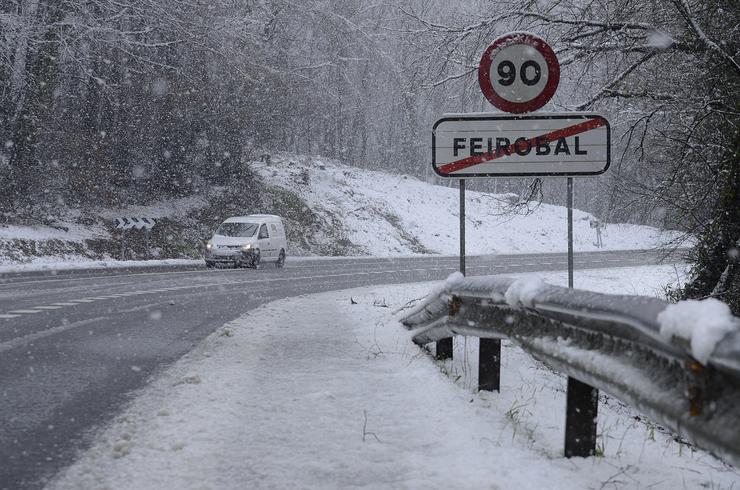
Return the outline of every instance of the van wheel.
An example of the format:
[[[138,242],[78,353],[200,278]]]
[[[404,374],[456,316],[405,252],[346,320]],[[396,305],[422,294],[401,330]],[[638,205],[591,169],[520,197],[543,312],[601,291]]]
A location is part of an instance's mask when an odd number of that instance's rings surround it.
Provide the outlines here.
[[[259,266],[261,258],[260,251],[261,250],[257,249],[254,252],[251,263],[251,267],[257,269]]]
[[[285,251],[281,248],[278,259],[275,263],[276,268],[281,268],[284,266],[285,260]]]

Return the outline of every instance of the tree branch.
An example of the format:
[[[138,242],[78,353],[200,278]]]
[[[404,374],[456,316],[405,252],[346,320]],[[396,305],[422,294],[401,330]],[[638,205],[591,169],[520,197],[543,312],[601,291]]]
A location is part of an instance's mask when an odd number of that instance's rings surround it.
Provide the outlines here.
[[[626,77],[640,66],[651,58],[655,56],[656,52],[650,52],[644,56],[625,70],[613,80],[605,86],[595,95],[587,101],[576,106],[576,110],[584,110],[601,98],[610,90],[626,78]]]
[[[691,30],[695,33],[698,38],[709,50],[717,52],[722,57],[732,66],[737,75],[740,75],[740,65],[730,54],[725,51],[715,42],[708,37],[694,19],[687,1],[685,0],[671,0]]]

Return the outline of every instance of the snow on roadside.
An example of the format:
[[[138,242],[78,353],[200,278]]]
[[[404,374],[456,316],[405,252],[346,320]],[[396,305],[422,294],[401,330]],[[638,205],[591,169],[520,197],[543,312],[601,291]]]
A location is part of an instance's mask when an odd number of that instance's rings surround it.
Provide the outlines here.
[[[50,257],[35,257],[30,262],[20,264],[15,262],[6,264],[0,261],[0,274],[11,273],[46,271],[79,270],[84,269],[103,269],[126,268],[172,266],[199,266],[206,267],[203,259],[163,259],[141,260],[118,260],[114,259],[100,260],[93,260],[78,256]],[[361,256],[292,256],[288,258],[289,263],[297,263],[311,261],[334,261],[349,260],[358,261],[375,259],[373,257]],[[403,257],[414,257],[412,255]]]
[[[740,475],[709,455],[674,440],[619,403],[609,399],[599,407],[600,447],[605,457],[562,459],[563,381],[521,351],[508,345],[504,350],[502,394],[475,393],[470,387],[450,381],[471,374],[470,343],[456,341],[457,365],[438,365],[410,342],[409,335],[397,322],[391,311],[427,293],[436,283],[364,288],[273,301],[224,326],[151,383],[112,424],[99,434],[90,450],[48,486],[52,489],[271,488],[576,488],[635,487],[668,488],[727,488],[740,485]],[[644,293],[676,278],[674,268],[663,266],[575,272],[577,287],[624,293]],[[543,274],[550,283],[564,283],[564,273]]]
[[[40,271],[54,271],[88,269],[103,269],[149,267],[162,266],[191,266],[204,265],[204,260],[186,259],[167,259],[132,261],[124,261],[112,259],[106,260],[92,260],[79,257],[68,257],[64,258],[56,257],[37,257],[32,259],[29,263],[0,264],[0,274],[5,273],[10,273]]]
[[[0,225],[0,241],[7,240],[57,240],[77,242],[87,239],[96,238],[106,238],[110,235],[102,226],[98,225],[88,226],[65,222],[58,227],[44,226],[26,226],[7,224]]]
[[[77,256],[53,257],[33,257],[29,263],[4,263],[0,260],[0,274],[11,273],[46,271],[79,270],[84,269],[103,269],[126,268],[171,266],[206,266],[203,259],[167,259],[145,260],[118,260],[114,259],[100,260],[94,260]],[[326,257],[290,257],[289,262],[345,260],[349,259],[360,260],[366,259],[370,257],[344,257],[340,256]]]

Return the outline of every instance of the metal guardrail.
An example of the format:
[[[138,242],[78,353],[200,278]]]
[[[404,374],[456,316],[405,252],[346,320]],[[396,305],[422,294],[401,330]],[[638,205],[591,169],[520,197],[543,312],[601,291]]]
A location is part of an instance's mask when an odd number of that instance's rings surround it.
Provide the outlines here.
[[[513,278],[490,277],[460,278],[449,280],[406,314],[401,323],[414,332],[413,341],[421,345],[458,335],[481,337],[479,389],[499,389],[500,339],[507,338],[553,369],[569,376],[566,422],[565,456],[589,456],[595,452],[597,392],[593,387],[603,390],[629,404],[679,435],[735,465],[740,467],[740,319],[735,318],[739,327],[724,336],[703,365],[692,357],[689,345],[682,339],[667,340],[661,336],[658,316],[669,304],[661,300],[647,297],[607,295],[542,284],[526,296],[525,304],[510,305],[505,296],[515,282]]]

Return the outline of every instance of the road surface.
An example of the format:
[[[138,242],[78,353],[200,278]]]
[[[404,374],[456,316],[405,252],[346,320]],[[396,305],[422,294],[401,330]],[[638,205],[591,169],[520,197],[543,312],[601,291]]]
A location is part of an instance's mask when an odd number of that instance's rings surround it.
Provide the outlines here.
[[[88,445],[96,429],[114,416],[121,407],[153,375],[181,357],[215,329],[247,311],[272,300],[304,294],[370,285],[441,280],[460,267],[457,257],[420,257],[397,259],[349,259],[288,261],[282,270],[265,263],[260,269],[224,269],[208,270],[203,267],[176,267],[132,270],[118,269],[0,275],[0,478],[0,489],[39,489],[51,476],[72,462],[77,452]],[[567,262],[565,253],[468,257],[467,275],[507,274],[537,271],[566,270]],[[656,264],[663,258],[659,253],[644,251],[576,253],[576,268],[597,268]]]

